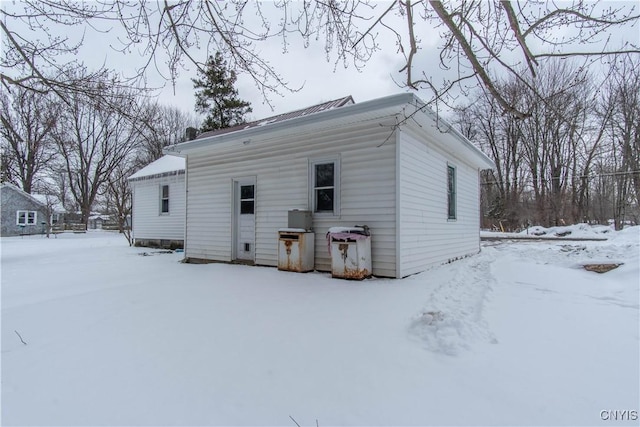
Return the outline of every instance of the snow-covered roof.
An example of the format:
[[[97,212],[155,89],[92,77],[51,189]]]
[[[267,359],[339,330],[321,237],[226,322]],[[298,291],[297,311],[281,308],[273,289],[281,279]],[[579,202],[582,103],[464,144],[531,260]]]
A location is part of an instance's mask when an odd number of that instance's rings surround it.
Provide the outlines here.
[[[102,214],[96,214],[89,216],[88,220],[95,220],[99,219],[104,220],[109,220],[112,218],[108,215]]]
[[[199,135],[196,139],[199,139],[230,133],[241,130],[257,127],[261,127],[266,125],[283,121],[298,117],[306,116],[312,114],[348,105],[355,104],[351,95],[334,100],[325,102],[301,109],[285,113],[232,127],[205,132]]]
[[[66,211],[63,205],[60,201],[58,197],[53,195],[39,194],[31,194],[31,196],[46,206],[50,206],[52,210],[56,213],[62,213],[66,212]]]
[[[170,155],[166,155],[162,157],[146,166],[135,173],[128,178],[130,180],[135,180],[145,178],[149,178],[174,173],[176,174],[183,173],[185,169],[185,159],[183,158]]]
[[[7,182],[4,182],[0,184],[0,188],[8,188],[21,194],[25,197],[26,197],[32,200],[38,204],[42,205],[46,208],[46,202],[44,202],[35,197],[35,195],[27,193],[15,185]]]
[[[333,104],[340,100],[333,101],[323,108],[317,108],[325,104],[286,114],[274,121],[270,117],[250,124],[204,134],[195,139],[165,148],[165,152],[184,157],[189,154],[197,151],[213,149],[226,143],[235,143],[239,141],[250,143],[252,138],[261,138],[283,136],[297,129],[305,127],[309,131],[314,128],[323,129],[329,126],[345,125],[358,120],[379,120],[383,118],[403,118],[403,123],[413,123],[438,137],[432,139],[432,143],[458,155],[480,169],[495,169],[495,163],[454,127],[441,118],[413,93],[401,93],[359,103],[354,103],[350,97],[341,99],[346,102]]]

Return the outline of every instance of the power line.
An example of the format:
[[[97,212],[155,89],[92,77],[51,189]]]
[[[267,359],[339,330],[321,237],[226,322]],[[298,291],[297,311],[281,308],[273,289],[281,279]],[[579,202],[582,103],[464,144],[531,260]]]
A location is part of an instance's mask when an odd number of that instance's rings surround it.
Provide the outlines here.
[[[566,179],[588,179],[590,180],[596,178],[610,176],[620,176],[625,175],[640,174],[640,170],[631,170],[633,171],[614,172],[595,174],[576,176],[566,176]],[[502,184],[519,182],[523,183],[531,183],[535,180],[530,176],[521,180],[501,180],[503,181],[495,180],[487,182],[482,182],[481,185],[495,185]],[[544,179],[536,180],[536,182],[541,182],[546,183],[559,180],[560,176],[556,178]]]

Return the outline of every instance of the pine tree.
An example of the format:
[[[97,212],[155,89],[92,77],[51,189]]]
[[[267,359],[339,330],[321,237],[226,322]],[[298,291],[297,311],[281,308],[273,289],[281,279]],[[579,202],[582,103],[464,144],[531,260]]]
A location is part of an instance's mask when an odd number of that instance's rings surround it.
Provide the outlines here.
[[[210,56],[206,63],[204,71],[199,71],[199,79],[193,79],[196,99],[196,112],[207,115],[201,127],[201,132],[225,128],[245,123],[245,115],[253,111],[249,103],[238,98],[238,92],[234,85],[237,79],[235,71],[229,69],[221,53],[217,52],[215,56]]]

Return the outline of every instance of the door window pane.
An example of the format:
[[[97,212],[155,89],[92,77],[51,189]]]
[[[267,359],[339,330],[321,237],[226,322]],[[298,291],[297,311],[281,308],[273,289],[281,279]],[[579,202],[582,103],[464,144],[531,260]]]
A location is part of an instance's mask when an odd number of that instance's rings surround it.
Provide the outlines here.
[[[240,213],[243,214],[254,214],[254,201],[252,200],[243,200],[242,202],[241,200]]]
[[[241,199],[253,199],[254,197],[254,186],[252,185],[243,185],[245,186],[241,186]]]
[[[254,214],[255,202],[255,185],[244,185],[240,187],[240,194],[241,198],[240,203],[240,214]]]

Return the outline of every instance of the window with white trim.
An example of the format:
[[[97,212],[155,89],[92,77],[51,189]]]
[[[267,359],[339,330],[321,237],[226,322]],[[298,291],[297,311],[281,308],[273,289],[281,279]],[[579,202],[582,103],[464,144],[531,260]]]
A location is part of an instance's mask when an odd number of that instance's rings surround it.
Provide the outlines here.
[[[334,157],[329,159],[315,160],[310,160],[310,183],[309,187],[311,191],[310,198],[311,211],[315,214],[339,215],[339,202],[340,190],[339,186],[340,180],[340,164],[339,159]]]
[[[169,212],[169,185],[162,185],[161,187],[160,196],[161,200],[160,201],[160,213],[163,214],[168,214]]]
[[[457,218],[456,211],[456,167],[449,165],[447,167],[447,205],[448,219],[452,220]]]
[[[18,210],[16,217],[16,224],[20,226],[35,225],[37,221],[37,211],[30,211]]]

